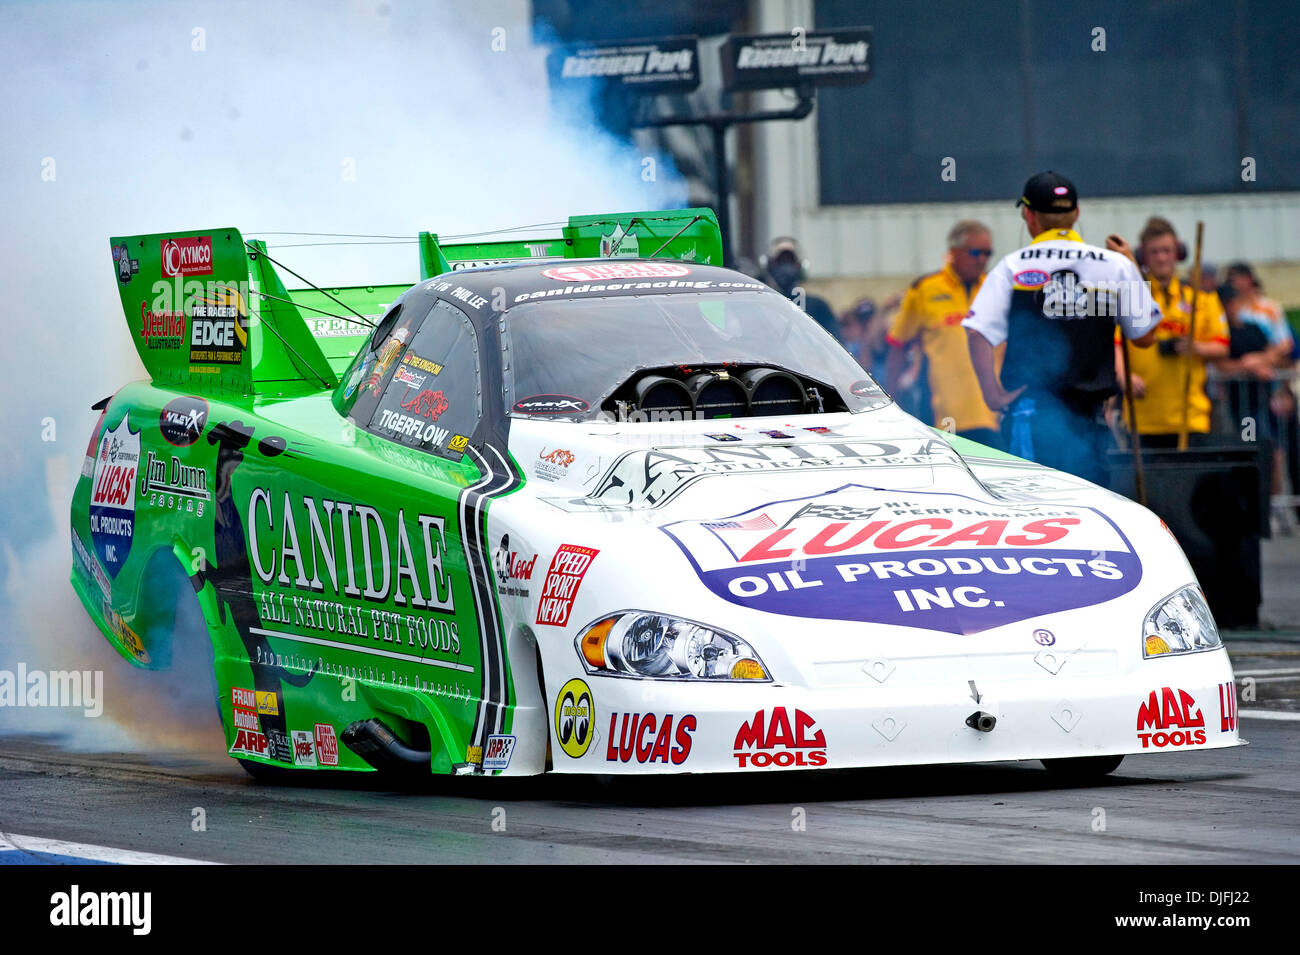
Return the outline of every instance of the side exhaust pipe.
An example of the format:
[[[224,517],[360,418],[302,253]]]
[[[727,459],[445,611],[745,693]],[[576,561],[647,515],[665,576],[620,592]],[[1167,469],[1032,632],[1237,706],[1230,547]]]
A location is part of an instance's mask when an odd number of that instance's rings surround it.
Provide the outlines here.
[[[346,746],[377,770],[410,774],[416,772],[428,774],[430,769],[431,752],[413,748],[400,739],[395,732],[377,717],[352,723],[343,730],[341,738]]]
[[[977,711],[968,716],[965,722],[967,726],[980,732],[988,733],[993,731],[996,725],[996,718],[991,714],[981,711]]]

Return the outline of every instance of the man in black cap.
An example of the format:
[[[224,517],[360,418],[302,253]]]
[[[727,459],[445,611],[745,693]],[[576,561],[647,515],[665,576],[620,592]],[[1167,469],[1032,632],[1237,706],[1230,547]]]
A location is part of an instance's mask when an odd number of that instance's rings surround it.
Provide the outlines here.
[[[839,342],[841,338],[839,324],[832,309],[825,299],[808,292],[799,284],[806,279],[806,262],[795,239],[788,236],[781,236],[773,239],[761,263],[771,285],[801,308]]]
[[[972,360],[987,405],[1003,414],[1001,426],[1005,446],[1011,453],[1104,485],[1109,434],[1103,419],[1103,404],[1118,391],[1113,348],[1115,324],[1136,346],[1149,347],[1161,316],[1124,240],[1111,236],[1105,249],[1087,244],[1073,228],[1079,214],[1076,188],[1067,178],[1049,171],[1030,177],[1017,204],[1032,238],[1030,244],[1006,256],[990,272],[964,321]],[[1005,341],[1006,347],[1000,377],[994,366],[994,349]]]

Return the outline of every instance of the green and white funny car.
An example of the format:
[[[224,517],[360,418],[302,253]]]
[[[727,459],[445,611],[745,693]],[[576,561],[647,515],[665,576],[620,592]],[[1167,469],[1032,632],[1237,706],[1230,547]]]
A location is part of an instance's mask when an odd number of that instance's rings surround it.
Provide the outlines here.
[[[1094,485],[931,429],[902,412],[832,339],[788,300],[750,277],[721,268],[716,222],[706,209],[574,219],[558,240],[445,247],[421,235],[423,280],[412,287],[286,290],[264,248],[229,228],[112,239],[116,278],[133,339],[152,380],[128,384],[101,405],[72,505],[73,585],[94,622],[129,662],[165,668],[184,640],[209,646],[228,752],[255,773],[328,769],[432,774],[705,773],[1035,759],[1070,773],[1107,773],[1126,755],[1238,746],[1232,668],[1191,569],[1174,539],[1150,511]]]

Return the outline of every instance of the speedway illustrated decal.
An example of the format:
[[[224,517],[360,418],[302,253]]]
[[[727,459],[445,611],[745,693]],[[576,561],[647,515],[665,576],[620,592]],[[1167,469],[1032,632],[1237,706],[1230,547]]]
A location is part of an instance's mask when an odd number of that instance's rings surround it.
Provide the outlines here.
[[[718,596],[743,607],[797,617],[859,621],[971,634],[1040,615],[1105,603],[1133,590],[1141,580],[1142,567],[1128,540],[1104,514],[1090,507],[992,505],[956,494],[890,491],[848,484],[830,493],[768,503],[741,513],[706,521],[681,521],[661,528],[682,550],[705,585]]]

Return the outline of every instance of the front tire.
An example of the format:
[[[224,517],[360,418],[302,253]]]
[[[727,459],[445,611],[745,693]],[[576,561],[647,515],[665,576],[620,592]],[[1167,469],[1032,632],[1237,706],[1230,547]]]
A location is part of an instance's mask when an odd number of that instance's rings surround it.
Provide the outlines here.
[[[1066,780],[1080,782],[1097,780],[1114,771],[1122,763],[1123,755],[1046,759],[1040,760],[1047,772]]]

